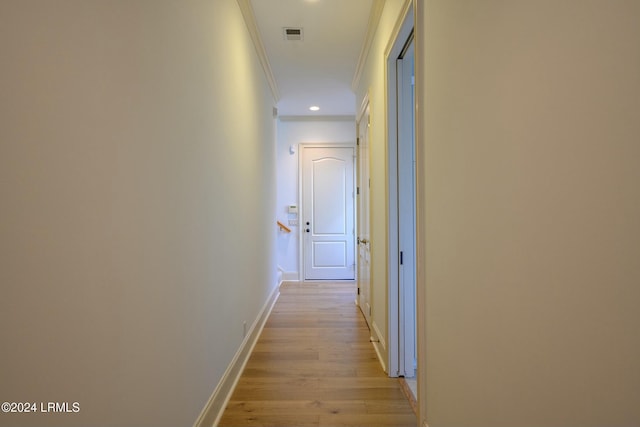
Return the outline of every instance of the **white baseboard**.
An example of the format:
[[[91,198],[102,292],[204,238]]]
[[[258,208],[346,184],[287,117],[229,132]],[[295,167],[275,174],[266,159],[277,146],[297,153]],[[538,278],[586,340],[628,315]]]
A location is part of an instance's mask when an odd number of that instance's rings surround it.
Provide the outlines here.
[[[380,331],[375,321],[372,321],[372,329],[371,331],[373,335],[372,338],[372,343],[376,352],[378,359],[382,366],[384,372],[388,372],[383,354],[387,354],[386,342],[383,337],[383,335]]]
[[[384,372],[388,373],[385,361],[382,354],[387,354],[386,343],[375,321],[372,321],[371,334],[370,340],[373,345],[375,351],[378,359],[382,367]],[[360,306],[358,297],[356,297],[355,302],[355,306]]]
[[[282,277],[283,281],[299,281],[299,272],[295,271],[284,271]]]
[[[276,286],[268,298],[255,321],[248,331],[246,336],[220,381],[195,423],[193,427],[216,427],[227,405],[257,341],[269,315],[279,295],[279,286]]]
[[[279,281],[281,282],[294,281],[299,281],[299,272],[297,271],[288,271],[284,270],[284,268],[279,265],[277,266],[279,277]]]

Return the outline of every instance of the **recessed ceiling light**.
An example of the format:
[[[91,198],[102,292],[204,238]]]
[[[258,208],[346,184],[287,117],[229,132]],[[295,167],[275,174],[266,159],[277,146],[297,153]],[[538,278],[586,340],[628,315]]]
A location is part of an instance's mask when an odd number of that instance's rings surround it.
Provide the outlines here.
[[[311,106],[309,109],[312,111],[319,111],[320,107],[316,106]]]

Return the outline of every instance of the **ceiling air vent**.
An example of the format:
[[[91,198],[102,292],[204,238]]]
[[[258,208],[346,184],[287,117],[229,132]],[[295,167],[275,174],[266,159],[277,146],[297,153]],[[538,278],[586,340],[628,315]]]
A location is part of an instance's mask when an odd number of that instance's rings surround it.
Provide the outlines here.
[[[303,32],[302,28],[296,27],[286,27],[282,30],[284,30],[284,39],[288,41],[299,41],[303,40]]]

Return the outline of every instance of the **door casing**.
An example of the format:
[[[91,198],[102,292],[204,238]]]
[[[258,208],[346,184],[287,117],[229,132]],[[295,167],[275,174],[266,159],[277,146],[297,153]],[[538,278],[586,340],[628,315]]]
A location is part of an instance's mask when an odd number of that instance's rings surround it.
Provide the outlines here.
[[[357,152],[357,204],[357,250],[357,267],[358,295],[356,301],[362,312],[370,330],[372,329],[371,292],[371,251],[370,230],[370,152],[369,148],[370,138],[370,107],[368,93],[364,99],[357,120],[358,143]]]
[[[397,62],[412,35],[414,27],[414,12],[412,2],[407,2],[399,20],[401,22],[385,53],[386,63],[386,77],[385,82],[387,87],[388,159],[388,233],[389,239],[388,266],[389,352],[389,368],[388,372],[390,376],[403,376],[414,369],[407,362],[407,350],[415,355],[415,339],[412,346],[407,344],[407,339],[415,338],[415,323],[405,330],[405,323],[416,320],[415,301],[415,266],[400,265],[400,251],[404,253],[404,260],[416,260],[416,211],[414,205],[411,213],[412,231],[403,230],[402,235],[404,242],[401,249],[400,228],[400,221],[407,221],[407,212],[401,217],[399,186],[400,180],[400,169],[409,167],[414,168],[413,164],[406,165],[407,158],[415,157],[415,152],[408,156],[406,150],[413,148],[399,142],[406,134],[401,127],[408,124],[399,123],[399,113],[406,117],[406,108],[402,111],[398,101],[403,97],[396,86],[401,77],[398,72]],[[413,277],[405,277],[404,267],[411,268]],[[414,286],[413,292],[405,286],[407,282],[413,282]],[[414,186],[412,191],[415,195],[416,173],[412,178]],[[404,309],[413,302],[413,312]],[[412,242],[407,246],[407,237],[413,237]],[[405,150],[405,153],[399,154],[399,150]],[[415,113],[415,104],[412,109]]]

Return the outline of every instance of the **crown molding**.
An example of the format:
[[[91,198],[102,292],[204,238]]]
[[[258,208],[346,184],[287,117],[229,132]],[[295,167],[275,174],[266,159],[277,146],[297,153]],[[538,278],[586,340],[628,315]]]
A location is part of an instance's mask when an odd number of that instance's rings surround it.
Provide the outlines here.
[[[378,25],[385,4],[385,0],[373,0],[365,37],[360,54],[352,83],[352,90],[356,92],[368,58],[370,50]]]
[[[410,12],[413,13],[414,5],[412,0],[405,0],[400,13],[396,21],[384,54],[385,60],[387,60],[390,55],[396,41],[400,34],[402,28],[406,19]],[[412,24],[412,32],[415,25],[415,17]]]
[[[266,53],[256,21],[253,9],[249,0],[236,0],[242,13],[244,20],[253,43],[260,62],[262,66],[275,102],[279,100],[280,96],[276,81]]]

